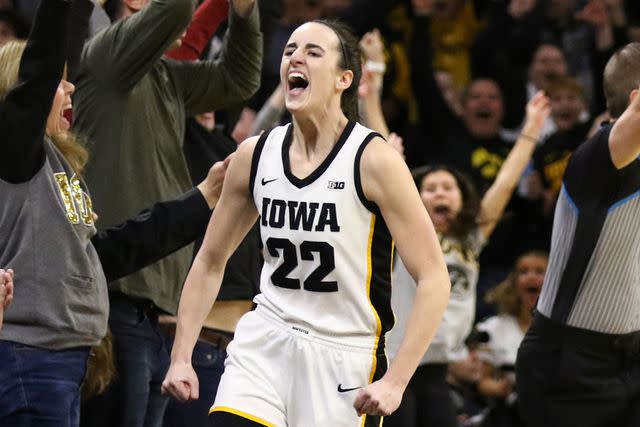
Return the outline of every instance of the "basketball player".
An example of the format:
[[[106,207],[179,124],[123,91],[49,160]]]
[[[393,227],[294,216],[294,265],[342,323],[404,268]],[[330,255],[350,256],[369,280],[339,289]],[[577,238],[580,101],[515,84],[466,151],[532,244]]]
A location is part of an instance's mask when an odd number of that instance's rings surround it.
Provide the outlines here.
[[[439,323],[447,303],[450,282],[437,237],[408,170],[398,153],[375,133],[355,122],[357,115],[357,90],[361,67],[357,39],[339,24],[316,20],[298,27],[287,42],[281,64],[281,78],[292,123],[241,144],[232,163],[219,207],[214,213],[203,245],[188,276],[181,299],[171,366],[162,388],[181,401],[198,398],[198,381],[191,366],[191,352],[202,324],[217,293],[227,259],[254,221],[259,217],[265,260],[261,276],[261,294],[254,298],[258,308],[244,316],[237,325],[234,341],[230,344],[225,369],[210,416],[215,427],[242,426],[344,426],[381,425],[383,415],[391,414],[398,406],[404,390]],[[418,288],[407,332],[394,363],[387,368],[384,335],[394,322],[390,308],[392,237]]]
[[[605,125],[591,138],[579,147],[568,162],[555,214],[549,265],[532,324],[519,349],[516,367],[517,390],[522,418],[530,426],[579,426],[583,427],[640,426],[640,196],[640,95],[640,43],[631,43],[615,53],[607,64],[604,73],[604,84],[607,108],[614,122]]]

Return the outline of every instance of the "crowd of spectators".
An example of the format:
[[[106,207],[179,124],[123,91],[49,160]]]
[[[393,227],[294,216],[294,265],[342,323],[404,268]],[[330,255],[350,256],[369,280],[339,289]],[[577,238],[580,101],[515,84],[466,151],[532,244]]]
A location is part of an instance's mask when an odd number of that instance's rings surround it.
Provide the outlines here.
[[[73,35],[82,41],[88,36],[90,48],[79,66],[69,59],[70,79],[78,75],[74,128],[93,141],[87,179],[94,189],[104,225],[112,225],[146,205],[182,191],[204,178],[209,165],[189,141],[199,141],[205,152],[208,144],[220,144],[212,158],[219,161],[235,150],[235,144],[287,120],[280,84],[280,59],[289,34],[304,21],[335,17],[348,23],[359,34],[366,63],[360,91],[362,121],[382,134],[402,153],[418,179],[426,165],[444,165],[465,175],[481,196],[491,188],[526,123],[527,105],[540,90],[549,98],[550,112],[536,140],[535,151],[493,232],[480,253],[476,295],[476,325],[465,341],[467,348],[459,360],[448,360],[447,380],[461,426],[520,426],[514,407],[513,369],[517,347],[529,323],[546,267],[555,202],[562,188],[563,171],[572,152],[607,120],[602,75],[607,60],[615,50],[632,41],[640,41],[640,1],[621,0],[258,0],[263,53],[259,76],[257,69],[260,54],[251,59],[245,49],[253,49],[261,40],[244,41],[237,35],[252,30],[246,20],[232,15],[230,26],[225,22],[229,8],[225,0],[205,0],[194,17],[182,53],[169,53],[168,63],[202,58],[203,69],[169,65],[170,74],[187,93],[179,109],[168,108],[158,117],[158,105],[170,105],[155,96],[141,97],[139,83],[152,68],[140,62],[150,55],[157,61],[184,24],[158,18],[167,11],[159,7],[127,25],[112,27],[110,21],[139,11],[149,2],[122,0],[126,8],[113,7],[117,0],[96,4],[86,35]],[[39,2],[35,0],[0,0],[0,44],[26,38]],[[138,117],[128,123],[131,142],[151,134],[180,140],[186,132],[185,153],[173,153],[173,158],[158,157],[152,169],[144,170],[150,146],[115,139],[114,133],[123,114]],[[159,295],[151,302],[168,313],[174,312],[180,288],[172,288],[169,295]],[[166,175],[166,195],[147,182],[159,169]],[[104,179],[114,164],[128,163],[127,174]],[[171,19],[187,21],[188,8]],[[176,270],[175,277],[186,275],[187,263]],[[202,76],[206,74],[224,76],[211,83]],[[140,105],[132,102],[131,92],[140,99]],[[125,293],[137,286],[116,288]],[[153,25],[164,26],[163,33],[154,30]],[[125,351],[134,351],[135,341]]]

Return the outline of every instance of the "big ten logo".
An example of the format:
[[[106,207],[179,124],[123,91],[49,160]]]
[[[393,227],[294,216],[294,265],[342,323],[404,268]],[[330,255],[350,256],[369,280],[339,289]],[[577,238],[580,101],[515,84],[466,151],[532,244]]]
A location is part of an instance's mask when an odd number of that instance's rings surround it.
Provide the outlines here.
[[[494,179],[497,175],[505,159],[501,155],[489,152],[486,148],[481,147],[473,151],[471,157],[471,163],[474,169],[478,169],[483,178],[488,179]]]
[[[344,189],[345,187],[345,182],[341,181],[328,181],[328,188],[331,189]]]
[[[65,208],[67,218],[71,224],[79,224],[81,220],[83,224],[91,227],[94,223],[91,198],[83,190],[78,179],[75,174],[69,180],[65,172],[54,173],[54,177],[59,189]]]

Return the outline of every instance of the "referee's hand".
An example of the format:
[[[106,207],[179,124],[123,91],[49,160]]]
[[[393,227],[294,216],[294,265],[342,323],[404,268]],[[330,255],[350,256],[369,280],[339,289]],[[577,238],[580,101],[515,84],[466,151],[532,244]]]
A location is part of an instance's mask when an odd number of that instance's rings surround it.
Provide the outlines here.
[[[354,402],[354,408],[356,409],[358,416],[366,415],[387,416],[394,412],[400,406],[404,388],[384,378],[368,385],[360,390]]]
[[[199,384],[197,376],[191,364],[184,363],[172,362],[168,372],[162,384],[162,393],[170,395],[175,399],[183,403],[192,400],[197,400],[199,397]]]

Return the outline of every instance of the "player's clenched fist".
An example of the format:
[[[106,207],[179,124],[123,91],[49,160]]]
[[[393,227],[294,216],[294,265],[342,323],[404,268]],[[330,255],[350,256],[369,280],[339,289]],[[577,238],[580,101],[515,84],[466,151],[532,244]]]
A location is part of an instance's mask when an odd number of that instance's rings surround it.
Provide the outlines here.
[[[404,388],[383,378],[367,386],[360,390],[353,405],[359,416],[366,414],[371,415],[387,416],[394,412],[400,404],[404,390]]]
[[[168,394],[180,402],[184,402],[192,400],[197,400],[199,397],[199,384],[197,376],[190,363],[172,363],[162,385],[162,391],[164,394]]]

